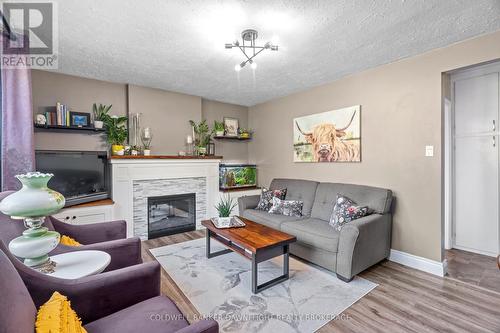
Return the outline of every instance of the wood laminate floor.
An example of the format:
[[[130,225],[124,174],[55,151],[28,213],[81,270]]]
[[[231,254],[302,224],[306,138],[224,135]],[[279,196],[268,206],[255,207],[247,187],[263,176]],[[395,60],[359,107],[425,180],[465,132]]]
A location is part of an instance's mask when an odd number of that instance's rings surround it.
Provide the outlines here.
[[[478,332],[500,332],[500,293],[469,283],[450,278],[441,278],[388,261],[384,261],[363,272],[360,276],[380,285],[345,311],[340,319],[331,321],[321,328],[318,332],[461,332],[467,333]],[[162,268],[162,293],[174,300],[181,310],[188,318],[199,314],[194,307],[165,271]],[[204,237],[204,230],[186,233],[149,240],[143,242],[143,261],[155,260],[148,249]]]
[[[496,291],[500,293],[500,271],[498,267],[496,258],[456,249],[446,250],[446,258],[448,262],[448,276],[455,279],[492,290]]]

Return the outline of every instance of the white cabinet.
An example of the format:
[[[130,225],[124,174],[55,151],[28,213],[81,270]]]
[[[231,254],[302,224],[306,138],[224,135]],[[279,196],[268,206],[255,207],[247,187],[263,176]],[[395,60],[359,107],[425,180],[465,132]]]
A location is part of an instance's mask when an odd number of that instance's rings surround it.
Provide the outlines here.
[[[110,221],[112,220],[112,205],[100,205],[102,206],[81,207],[73,208],[69,207],[62,210],[58,213],[53,216],[62,221],[67,223],[80,225]]]

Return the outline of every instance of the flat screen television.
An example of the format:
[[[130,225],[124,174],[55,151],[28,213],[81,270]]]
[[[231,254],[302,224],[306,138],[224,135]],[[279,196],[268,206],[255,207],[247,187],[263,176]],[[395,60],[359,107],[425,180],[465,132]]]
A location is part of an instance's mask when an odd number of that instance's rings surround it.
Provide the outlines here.
[[[106,151],[71,151],[49,150],[37,150],[35,153],[37,171],[48,173],[53,173],[54,177],[48,183],[49,187],[59,192],[65,196],[66,200],[66,207],[88,202],[105,199],[110,197],[110,170]]]

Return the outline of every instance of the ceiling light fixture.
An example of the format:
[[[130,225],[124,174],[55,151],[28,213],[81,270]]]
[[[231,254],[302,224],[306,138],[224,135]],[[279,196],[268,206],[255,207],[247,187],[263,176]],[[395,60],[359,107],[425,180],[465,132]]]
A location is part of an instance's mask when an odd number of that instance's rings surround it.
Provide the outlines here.
[[[253,60],[257,55],[266,49],[273,51],[278,51],[278,45],[274,42],[268,42],[263,45],[265,46],[257,46],[255,42],[258,36],[258,32],[253,29],[248,29],[243,31],[241,35],[242,39],[242,44],[237,40],[232,43],[226,43],[225,46],[226,49],[239,48],[245,56],[246,60],[239,64],[235,65],[234,69],[238,72],[248,63],[250,63],[252,69],[257,69],[257,63]],[[272,40],[277,40],[275,36]],[[247,50],[249,51],[247,54]]]

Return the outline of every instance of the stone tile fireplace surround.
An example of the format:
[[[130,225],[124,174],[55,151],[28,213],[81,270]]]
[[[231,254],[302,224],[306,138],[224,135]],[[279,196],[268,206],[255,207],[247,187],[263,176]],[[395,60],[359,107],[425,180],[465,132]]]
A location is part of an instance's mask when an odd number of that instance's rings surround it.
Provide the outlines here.
[[[127,237],[138,236],[142,239],[147,239],[148,230],[147,197],[192,193],[196,193],[196,229],[202,229],[201,220],[218,214],[214,207],[219,194],[218,177],[220,159],[187,159],[165,158],[111,158],[112,174],[112,181],[113,215],[114,219],[124,219],[127,223]]]

